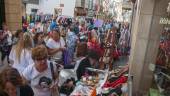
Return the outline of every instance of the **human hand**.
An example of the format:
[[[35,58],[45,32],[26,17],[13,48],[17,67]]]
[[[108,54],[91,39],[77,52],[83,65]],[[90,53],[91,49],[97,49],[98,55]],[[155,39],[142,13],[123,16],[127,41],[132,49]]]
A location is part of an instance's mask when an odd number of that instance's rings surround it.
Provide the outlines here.
[[[65,51],[67,49],[64,47],[59,49],[62,51]]]
[[[58,88],[58,81],[53,81],[50,87],[51,90],[54,90]]]

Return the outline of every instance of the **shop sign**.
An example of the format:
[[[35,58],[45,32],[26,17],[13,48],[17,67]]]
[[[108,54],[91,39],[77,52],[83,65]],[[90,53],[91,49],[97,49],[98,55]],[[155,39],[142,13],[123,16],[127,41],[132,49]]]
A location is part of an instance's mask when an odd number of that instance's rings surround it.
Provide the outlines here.
[[[168,18],[160,18],[159,24],[170,24],[170,19]]]

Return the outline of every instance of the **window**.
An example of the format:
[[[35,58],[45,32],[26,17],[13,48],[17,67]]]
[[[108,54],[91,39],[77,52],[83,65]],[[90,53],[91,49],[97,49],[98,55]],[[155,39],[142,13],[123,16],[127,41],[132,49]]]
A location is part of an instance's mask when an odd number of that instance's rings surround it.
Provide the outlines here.
[[[81,0],[81,5],[84,9],[85,5],[85,0]]]
[[[36,14],[38,10],[39,9],[31,9],[31,13],[34,14]]]

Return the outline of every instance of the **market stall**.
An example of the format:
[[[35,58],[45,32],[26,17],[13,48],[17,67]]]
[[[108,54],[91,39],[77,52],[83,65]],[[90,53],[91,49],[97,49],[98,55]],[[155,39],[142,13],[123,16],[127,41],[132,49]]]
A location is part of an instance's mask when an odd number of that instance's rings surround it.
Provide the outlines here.
[[[128,66],[123,66],[123,68],[118,68],[117,70],[109,71],[109,69],[103,70],[94,69],[90,68],[89,70],[90,70],[98,74],[97,76],[83,76],[81,80],[79,82],[78,81],[74,90],[71,94],[70,96],[102,96],[108,96],[112,95],[115,96],[119,96],[128,91],[126,90],[122,90],[122,88],[127,89],[128,71]]]
[[[101,94],[102,92],[102,88],[107,79],[109,74],[109,70],[107,69],[102,72],[100,72],[96,69],[89,69],[97,74],[95,75],[97,76],[83,76],[82,78],[77,84],[74,91],[71,93],[71,96],[83,96],[81,95],[90,96],[96,96],[97,94]]]

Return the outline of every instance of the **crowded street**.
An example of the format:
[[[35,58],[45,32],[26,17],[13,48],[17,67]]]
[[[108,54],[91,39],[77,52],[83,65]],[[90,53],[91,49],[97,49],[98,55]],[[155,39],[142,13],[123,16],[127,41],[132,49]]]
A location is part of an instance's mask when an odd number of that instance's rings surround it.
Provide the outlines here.
[[[170,96],[170,25],[170,0],[143,0],[0,0],[0,96]]]

